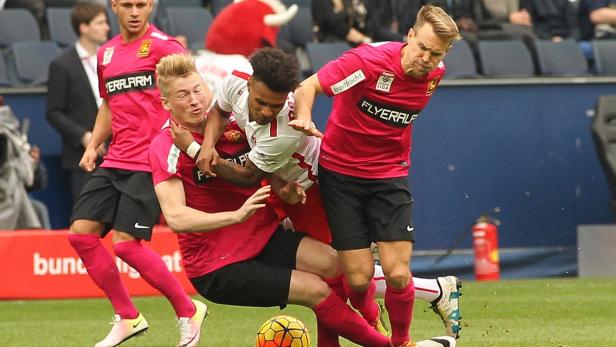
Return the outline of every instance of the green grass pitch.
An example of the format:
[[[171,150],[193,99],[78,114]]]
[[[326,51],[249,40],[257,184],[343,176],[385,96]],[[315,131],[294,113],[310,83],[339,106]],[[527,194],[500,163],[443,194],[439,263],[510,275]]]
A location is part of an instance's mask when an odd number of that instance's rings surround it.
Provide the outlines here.
[[[463,328],[459,346],[489,347],[528,346],[579,347],[616,346],[614,327],[616,320],[616,279],[544,279],[540,280],[505,280],[498,282],[464,282],[462,302]],[[108,332],[112,311],[107,301],[100,299],[82,300],[0,301],[0,346],[92,346]],[[254,347],[254,335],[263,321],[281,312],[275,308],[262,309],[231,307],[212,304],[208,302],[210,314],[204,325],[200,346],[223,347]],[[158,297],[135,299],[136,305],[149,321],[150,329],[147,334],[128,341],[122,346],[176,346],[178,334],[172,309],[165,299]],[[415,340],[442,335],[444,330],[438,318],[424,302],[416,302],[412,329]],[[291,305],[284,313],[301,319],[306,322],[316,347],[315,321],[311,310]],[[345,341],[343,347],[355,346]]]

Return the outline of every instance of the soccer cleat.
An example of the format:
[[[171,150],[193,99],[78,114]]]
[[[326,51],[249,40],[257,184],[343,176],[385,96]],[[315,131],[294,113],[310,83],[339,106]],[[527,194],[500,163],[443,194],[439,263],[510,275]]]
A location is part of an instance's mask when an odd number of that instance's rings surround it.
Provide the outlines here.
[[[396,347],[415,347],[418,345],[414,342],[412,341],[408,341],[406,342],[401,344]]]
[[[416,343],[416,347],[456,347],[456,341],[453,337],[447,336],[441,336],[437,337],[434,337],[426,340],[418,341]]]
[[[180,340],[177,346],[180,347],[190,347],[197,346],[200,339],[200,334],[201,326],[208,314],[208,309],[206,304],[196,300],[192,300],[196,309],[195,314],[191,317],[184,317],[178,318],[178,325],[180,332]]]
[[[454,338],[459,338],[461,328],[460,321],[462,319],[459,308],[459,298],[461,295],[460,289],[462,285],[456,276],[447,276],[445,277],[438,277],[437,281],[441,289],[441,295],[436,300],[432,302],[431,308],[440,316],[446,327],[446,334]]]
[[[137,335],[145,333],[149,325],[141,313],[136,319],[121,319],[120,315],[115,314],[112,323],[113,326],[111,330],[105,338],[97,343],[94,347],[114,347],[119,345],[125,341]]]

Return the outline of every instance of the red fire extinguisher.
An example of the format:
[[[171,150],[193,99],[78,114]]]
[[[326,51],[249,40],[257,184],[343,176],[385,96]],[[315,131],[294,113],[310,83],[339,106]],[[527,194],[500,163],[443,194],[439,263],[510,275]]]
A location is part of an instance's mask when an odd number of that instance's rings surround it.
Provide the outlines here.
[[[477,281],[492,281],[499,280],[500,276],[498,245],[498,221],[486,216],[480,216],[472,228],[472,234],[475,262],[474,260],[475,277]]]

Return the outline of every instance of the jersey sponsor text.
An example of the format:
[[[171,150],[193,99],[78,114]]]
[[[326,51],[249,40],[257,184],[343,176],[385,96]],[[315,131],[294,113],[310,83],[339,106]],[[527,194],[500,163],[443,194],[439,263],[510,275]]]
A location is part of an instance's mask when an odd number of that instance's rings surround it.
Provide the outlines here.
[[[154,71],[145,71],[142,72],[114,77],[109,79],[105,82],[106,91],[109,96],[121,93],[151,89],[156,87],[154,75]]]
[[[405,127],[411,123],[418,115],[419,111],[406,110],[388,105],[381,104],[363,97],[358,103],[359,109],[365,114],[387,124],[397,127]]]

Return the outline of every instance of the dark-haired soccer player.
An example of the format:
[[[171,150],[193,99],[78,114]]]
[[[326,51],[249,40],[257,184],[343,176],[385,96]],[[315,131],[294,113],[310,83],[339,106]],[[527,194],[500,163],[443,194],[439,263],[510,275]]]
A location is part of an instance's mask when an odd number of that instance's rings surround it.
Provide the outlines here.
[[[155,67],[161,58],[171,53],[184,52],[183,47],[171,37],[163,33],[147,22],[152,10],[152,0],[112,0],[111,5],[118,18],[121,33],[98,49],[97,69],[100,93],[104,101],[98,112],[91,139],[79,164],[86,171],[94,171],[98,148],[111,134],[112,140],[103,162],[87,181],[75,203],[71,219],[69,241],[82,260],[92,280],[104,291],[115,311],[113,326],[107,336],[95,345],[99,347],[115,346],[149,328],[147,321],[133,304],[121,280],[114,260],[101,243],[101,237],[112,231],[113,249],[116,255],[140,273],[141,277],[167,297],[176,312],[180,334],[179,346],[195,346],[199,341],[201,325],[207,313],[207,306],[188,297],[179,282],[169,271],[159,255],[142,245],[141,240],[150,240],[153,227],[160,215],[160,209],[153,188],[148,160],[148,146],[168,117],[160,102],[159,92],[156,86]]]
[[[270,206],[264,206],[262,202],[269,194],[269,186],[258,190],[253,187],[243,188],[216,177],[212,177],[199,170],[192,158],[197,155],[190,150],[191,156],[175,147],[169,131],[164,131],[153,140],[150,149],[150,159],[156,193],[169,226],[178,233],[185,269],[195,288],[206,298],[217,303],[244,306],[284,306],[290,303],[310,307],[315,313],[319,325],[362,346],[390,347],[390,340],[379,333],[342,301],[328,286],[325,279],[337,277],[341,274],[334,249],[303,234],[285,230],[279,226],[279,218]],[[198,141],[202,141],[206,108],[209,104],[208,91],[196,70],[192,58],[182,55],[175,55],[163,58],[156,69],[164,107],[171,111],[173,120],[180,126],[188,129]],[[232,124],[224,128],[224,135],[215,146],[223,159],[238,162],[244,161],[250,149],[244,135]],[[291,189],[290,199],[298,200]],[[275,185],[284,189],[283,183]]]
[[[351,303],[363,312],[370,311],[376,317],[377,308],[373,303],[375,288],[373,277],[373,261],[370,244],[376,242],[387,285],[385,301],[392,329],[392,340],[396,346],[413,346],[408,330],[411,322],[415,290],[409,268],[415,229],[410,223],[412,200],[407,178],[410,162],[410,145],[412,122],[425,106],[436,89],[445,69],[442,61],[452,42],[460,38],[456,24],[441,8],[427,5],[420,10],[414,27],[407,34],[408,44],[389,42],[361,45],[330,62],[301,84],[295,94],[297,120],[290,122],[292,126],[311,135],[321,135],[311,122],[311,111],[317,92],[334,96],[333,107],[321,148],[319,163],[319,183],[333,236],[333,247],[337,249],[349,284],[353,292],[350,296]],[[457,310],[448,319],[456,336],[459,329],[459,314]],[[452,293],[451,300],[457,300],[457,287]]]

